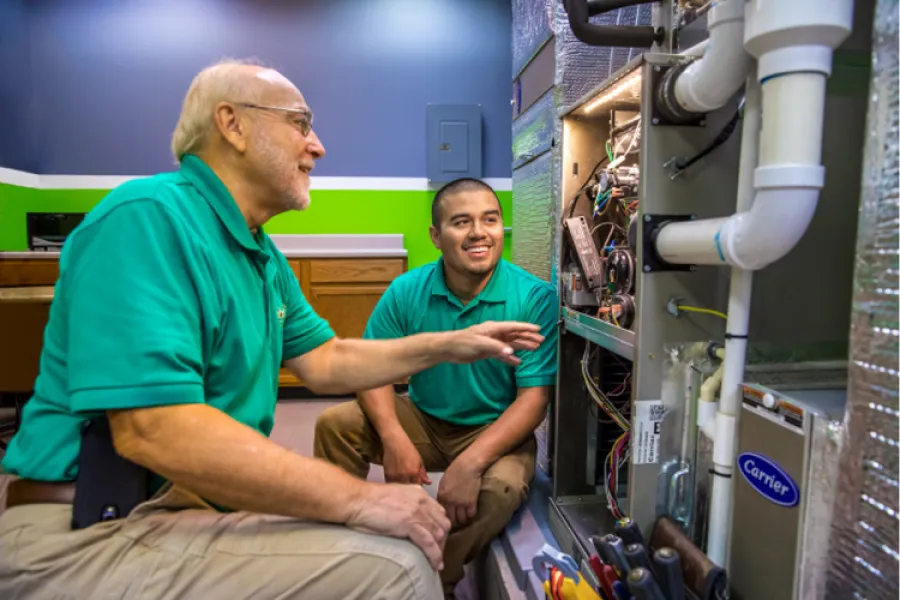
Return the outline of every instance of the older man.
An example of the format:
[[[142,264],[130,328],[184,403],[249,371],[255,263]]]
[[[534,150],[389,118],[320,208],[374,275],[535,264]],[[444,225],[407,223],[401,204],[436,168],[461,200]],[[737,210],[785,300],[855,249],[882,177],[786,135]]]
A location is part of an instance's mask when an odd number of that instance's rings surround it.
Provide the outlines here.
[[[359,393],[358,402],[347,402],[322,412],[316,426],[315,453],[364,478],[371,462],[383,463],[387,481],[430,483],[426,471],[445,471],[439,485],[438,499],[446,508],[453,525],[445,550],[445,568],[441,574],[447,597],[452,597],[455,584],[463,577],[463,566],[502,529],[525,498],[535,468],[534,430],[544,418],[557,371],[556,350],[558,299],[552,286],[501,258],[504,242],[502,210],[494,190],[483,181],[462,178],[443,187],[433,198],[431,237],[442,258],[403,275],[391,284],[368,321],[365,338],[390,339],[424,332],[467,327],[491,320],[527,321],[539,325],[547,340],[539,349],[521,352],[521,363],[515,366],[492,360],[463,365],[440,364],[411,377],[408,396],[395,396],[392,384]]]
[[[542,339],[535,326],[504,322],[386,341],[338,339],[307,303],[287,262],[261,228],[275,214],[308,206],[309,172],[325,150],[312,128],[312,115],[298,89],[274,69],[225,62],[200,72],[188,91],[172,145],[181,170],[127,183],[107,195],[66,242],[34,395],[24,410],[22,426],[10,445],[3,467],[22,478],[10,484],[7,509],[0,518],[0,598],[432,598],[440,594],[442,549],[450,524],[442,507],[417,486],[368,484],[321,460],[299,456],[266,439],[273,425],[279,366],[285,364],[315,391],[339,393],[378,387],[443,362],[464,363],[491,358],[517,365],[516,349],[537,347]],[[97,431],[108,422],[116,453],[151,474],[153,497],[124,516],[104,507],[107,518],[73,527],[73,503],[96,494],[115,493],[126,481],[108,481],[96,466]]]

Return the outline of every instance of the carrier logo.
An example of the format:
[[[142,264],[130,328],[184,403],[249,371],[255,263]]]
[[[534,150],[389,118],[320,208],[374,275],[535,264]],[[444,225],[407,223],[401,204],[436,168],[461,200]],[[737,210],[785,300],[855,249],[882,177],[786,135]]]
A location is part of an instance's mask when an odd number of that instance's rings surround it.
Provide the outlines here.
[[[739,470],[747,482],[761,495],[772,502],[785,507],[794,507],[799,503],[800,495],[798,486],[786,471],[772,460],[760,454],[748,452],[739,455],[737,461]]]

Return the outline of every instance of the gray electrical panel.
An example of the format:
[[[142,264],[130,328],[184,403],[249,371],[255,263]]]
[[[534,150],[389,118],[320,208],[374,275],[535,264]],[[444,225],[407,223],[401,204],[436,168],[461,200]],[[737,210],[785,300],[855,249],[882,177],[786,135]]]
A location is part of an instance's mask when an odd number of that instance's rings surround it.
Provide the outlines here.
[[[426,156],[427,176],[429,181],[441,183],[464,177],[482,178],[482,123],[480,105],[450,105],[428,104],[426,108]]]

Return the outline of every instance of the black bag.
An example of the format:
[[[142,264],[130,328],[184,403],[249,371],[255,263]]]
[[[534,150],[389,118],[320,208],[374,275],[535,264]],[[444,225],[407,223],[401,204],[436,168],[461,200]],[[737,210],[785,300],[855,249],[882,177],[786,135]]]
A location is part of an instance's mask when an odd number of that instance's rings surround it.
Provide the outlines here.
[[[72,529],[82,529],[99,522],[126,517],[137,505],[149,499],[150,471],[122,457],[115,450],[108,418],[104,415],[88,422],[82,433],[81,449],[78,459],[78,473],[75,484]]]

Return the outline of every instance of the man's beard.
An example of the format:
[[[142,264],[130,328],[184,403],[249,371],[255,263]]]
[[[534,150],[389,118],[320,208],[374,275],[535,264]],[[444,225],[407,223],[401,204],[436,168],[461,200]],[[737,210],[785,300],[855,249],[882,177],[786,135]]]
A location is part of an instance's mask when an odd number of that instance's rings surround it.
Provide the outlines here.
[[[308,190],[302,191],[297,188],[296,181],[298,168],[297,163],[284,149],[266,141],[262,141],[256,145],[259,159],[259,171],[261,176],[276,193],[276,197],[271,199],[274,206],[282,211],[286,210],[307,208],[310,202]]]

